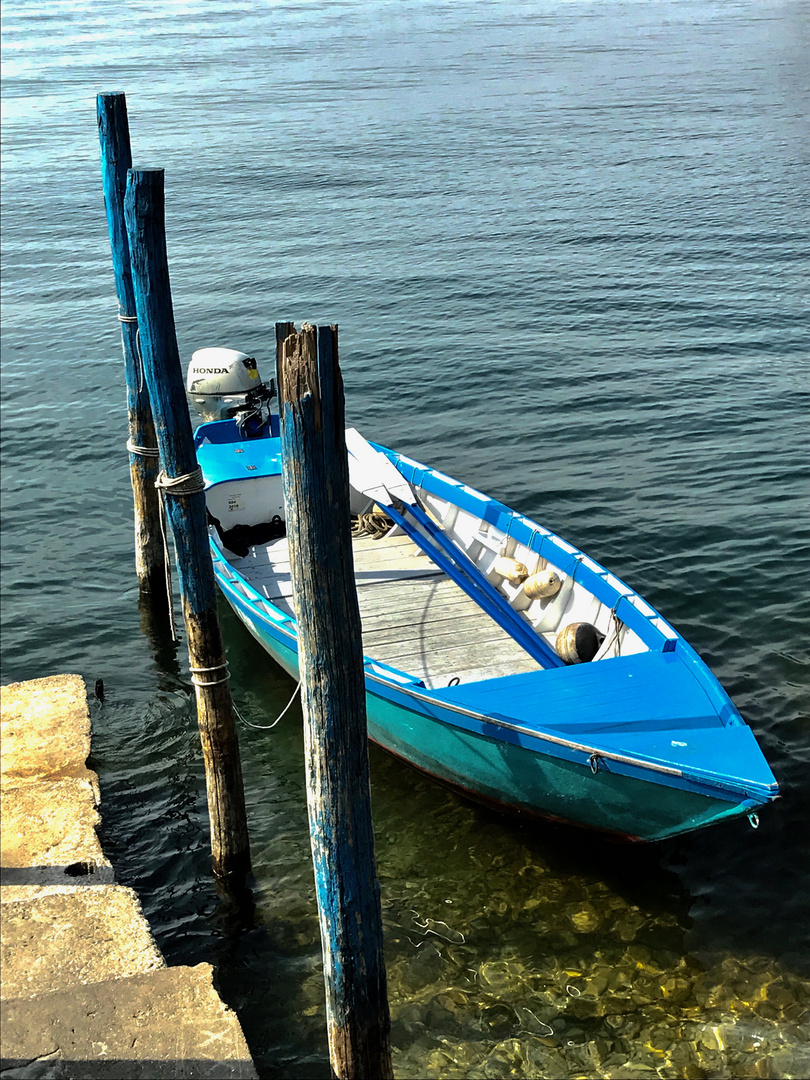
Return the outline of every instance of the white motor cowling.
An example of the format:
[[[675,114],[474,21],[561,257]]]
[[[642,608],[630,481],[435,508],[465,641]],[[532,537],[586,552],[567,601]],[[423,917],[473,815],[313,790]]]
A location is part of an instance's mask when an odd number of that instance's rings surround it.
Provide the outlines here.
[[[263,387],[255,359],[240,351],[219,347],[207,347],[193,352],[187,375],[187,393],[196,410],[203,419],[210,421],[232,418],[246,406],[248,396]]]

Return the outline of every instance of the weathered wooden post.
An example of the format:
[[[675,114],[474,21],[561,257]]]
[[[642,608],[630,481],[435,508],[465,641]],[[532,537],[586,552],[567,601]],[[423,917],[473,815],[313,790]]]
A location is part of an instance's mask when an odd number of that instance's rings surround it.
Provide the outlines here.
[[[311,840],[322,941],[330,1059],[337,1078],[385,1078],[392,1077],[381,914],[372,829],[361,630],[352,559],[343,391],[337,351],[337,327],[306,327],[285,339],[278,373],[282,436],[282,463],[288,539],[297,620],[304,717],[307,789]],[[279,323],[279,336],[288,328]]]
[[[124,199],[128,170],[131,166],[131,148],[125,95],[119,91],[97,95],[97,110],[103,186],[121,328],[127,395],[129,431],[130,472],[134,503],[136,569],[142,598],[149,598],[155,610],[167,603],[167,571],[160,524],[159,495],[154,485],[160,468],[151,406],[138,351],[138,326],[134,300],[129,249],[124,218]]]
[[[276,347],[276,378],[277,376],[279,403],[281,400],[281,392],[279,380],[282,378],[282,363],[284,352],[284,344],[287,338],[296,333],[295,323],[291,322],[277,322],[275,325]]]
[[[237,883],[250,868],[248,832],[238,745],[225,657],[216,609],[216,589],[208,542],[202,474],[197,464],[176,337],[170,289],[165,234],[163,170],[130,170],[125,199],[125,218],[131,258],[135,305],[139,325],[142,362],[153,410],[162,468],[159,480],[175,543],[192,678],[195,685],[198,719],[205,762],[214,874]]]

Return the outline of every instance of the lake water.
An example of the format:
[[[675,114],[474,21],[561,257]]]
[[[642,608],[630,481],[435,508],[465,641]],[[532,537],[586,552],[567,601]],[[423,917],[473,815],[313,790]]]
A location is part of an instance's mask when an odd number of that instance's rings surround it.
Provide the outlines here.
[[[3,682],[68,671],[105,682],[106,704],[93,703],[94,763],[101,777],[104,842],[121,882],[136,888],[169,963],[214,962],[224,997],[237,1009],[262,1077],[327,1076],[320,950],[311,876],[297,706],[273,732],[240,729],[257,881],[254,921],[240,924],[209,877],[202,767],[184,646],[174,649],[141,623],[134,579],[123,372],[98,163],[95,93],[126,90],[136,165],[165,167],[169,256],[181,355],[216,343],[253,352],[270,375],[275,320],[339,322],[349,418],[367,434],[463,479],[557,530],[635,586],[697,647],[745,714],[777,776],[783,795],[754,832],[744,819],[652,849],[623,848],[559,829],[520,826],[458,799],[372,748],[373,792],[398,1077],[806,1077],[810,1071],[810,672],[808,610],[810,551],[810,202],[810,13],[802,0],[323,2],[300,0],[140,0],[104,7],[85,0],[6,0],[3,11]],[[271,723],[294,689],[224,607],[223,622],[238,709],[253,725]]]

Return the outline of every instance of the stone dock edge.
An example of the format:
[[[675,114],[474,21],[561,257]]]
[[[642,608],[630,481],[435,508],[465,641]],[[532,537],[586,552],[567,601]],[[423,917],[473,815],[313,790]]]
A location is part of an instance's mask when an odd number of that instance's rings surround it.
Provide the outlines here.
[[[95,829],[100,821],[98,776],[86,766],[90,752],[91,724],[85,684],[80,676],[67,674],[0,686],[0,811],[3,815],[0,836],[0,1002],[0,1073],[4,1080],[169,1080],[180,1078],[259,1080],[236,1014],[223,1003],[214,987],[212,965],[167,967],[144,916],[136,892],[116,884],[113,868],[103,852]]]

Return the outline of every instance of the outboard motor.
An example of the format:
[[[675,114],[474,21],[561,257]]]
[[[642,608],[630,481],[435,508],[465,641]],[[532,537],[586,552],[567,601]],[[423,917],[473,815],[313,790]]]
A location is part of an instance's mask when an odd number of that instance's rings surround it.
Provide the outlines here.
[[[262,382],[255,359],[240,351],[217,347],[198,349],[192,355],[187,375],[187,393],[197,413],[206,421],[211,421],[235,418],[244,438],[257,437],[267,432],[269,423],[269,404],[274,395],[274,384],[271,379],[269,387]]]

